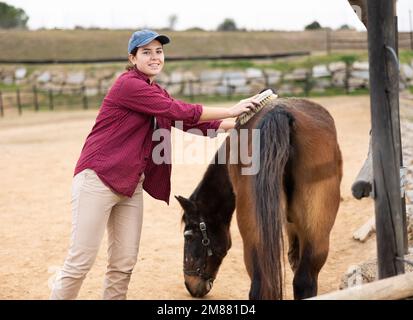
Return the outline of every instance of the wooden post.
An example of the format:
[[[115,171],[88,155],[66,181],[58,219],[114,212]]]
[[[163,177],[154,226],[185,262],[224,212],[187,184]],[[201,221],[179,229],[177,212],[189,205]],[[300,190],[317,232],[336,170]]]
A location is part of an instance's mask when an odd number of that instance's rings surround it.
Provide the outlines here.
[[[306,77],[304,87],[304,91],[305,97],[309,97],[312,87],[312,70],[307,70],[306,73]]]
[[[410,28],[410,40],[411,50],[413,50],[413,27],[412,16],[412,12],[413,11],[409,10],[409,14]]]
[[[88,109],[88,100],[86,92],[86,87],[84,86],[82,86],[83,103],[83,107],[84,109]]]
[[[193,85],[193,80],[191,79],[190,78],[188,84],[189,88],[189,92],[190,100],[192,103],[194,100]]]
[[[352,63],[350,61],[346,61],[345,63],[346,67],[345,72],[345,89],[347,96],[350,92],[350,85],[351,69]]]
[[[404,272],[404,263],[395,258],[404,256],[403,227],[403,220],[401,206],[400,177],[399,140],[397,136],[400,124],[394,116],[394,109],[398,107],[399,87],[399,76],[395,44],[394,11],[393,1],[385,0],[368,0],[368,27],[371,97],[372,145],[375,207],[377,238],[378,272],[379,279],[394,276]]]
[[[54,110],[53,92],[52,89],[49,89],[48,95],[49,97],[49,108],[50,110]]]
[[[19,115],[22,115],[22,106],[21,104],[20,91],[18,87],[16,90],[16,95],[17,103],[18,111]]]
[[[101,96],[102,94],[102,79],[99,79],[98,82],[98,95]]]
[[[263,70],[263,74],[265,83],[265,88],[269,88],[269,75],[264,71],[266,70]]]
[[[36,112],[39,111],[39,106],[38,99],[37,88],[34,84],[33,89],[33,97],[34,109]]]
[[[3,102],[2,93],[0,90],[0,116],[3,117],[4,117],[4,107]]]
[[[330,55],[332,50],[331,41],[331,30],[327,28],[326,31],[326,47],[327,55]]]
[[[403,236],[404,250],[404,254],[408,254],[408,238],[406,206],[406,198],[404,192],[401,196],[401,204],[403,223]],[[400,107],[399,100],[398,96],[394,103],[397,103],[397,107],[392,109],[394,112],[394,116],[398,124],[398,131],[397,135],[399,147],[400,167],[402,168],[404,167],[403,160],[402,144],[401,139],[400,116]],[[399,53],[398,20],[397,11],[396,0],[392,0],[394,1],[394,17],[395,35],[396,33],[395,40],[395,50],[399,59]]]

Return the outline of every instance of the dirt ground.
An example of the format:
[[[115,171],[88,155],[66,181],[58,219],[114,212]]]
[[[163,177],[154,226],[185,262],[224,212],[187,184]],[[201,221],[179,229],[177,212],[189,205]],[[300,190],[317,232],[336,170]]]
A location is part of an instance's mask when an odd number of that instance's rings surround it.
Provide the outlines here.
[[[72,173],[85,138],[93,125],[97,110],[86,111],[27,113],[20,117],[11,115],[0,118],[0,299],[47,299],[50,292],[49,285],[58,267],[62,264],[68,249],[71,224],[70,199]],[[314,99],[329,110],[335,119],[340,143],[344,159],[344,175],[342,185],[343,200],[332,232],[329,257],[319,276],[319,294],[336,290],[343,274],[349,266],[376,257],[376,245],[374,235],[362,244],[352,239],[352,233],[373,215],[373,202],[369,199],[358,201],[351,197],[350,187],[364,160],[367,152],[370,123],[369,97],[339,97]],[[144,223],[138,262],[134,271],[129,288],[128,299],[192,299],[184,287],[182,270],[183,242],[180,207],[172,196],[170,207],[145,195]],[[242,242],[234,219],[232,226],[233,246],[223,263],[213,288],[206,299],[247,299],[250,283],[243,262]],[[214,150],[210,147],[203,164],[174,164],[172,176],[172,195],[189,196],[201,177]],[[100,299],[106,263],[106,237],[94,266],[85,280],[79,296],[80,299]],[[195,144],[206,146],[207,138],[186,135],[183,147]],[[287,267],[286,298],[291,299],[291,271]],[[178,143],[174,143],[174,153],[182,151]],[[176,138],[183,138],[178,131]],[[222,135],[215,143],[224,139]]]

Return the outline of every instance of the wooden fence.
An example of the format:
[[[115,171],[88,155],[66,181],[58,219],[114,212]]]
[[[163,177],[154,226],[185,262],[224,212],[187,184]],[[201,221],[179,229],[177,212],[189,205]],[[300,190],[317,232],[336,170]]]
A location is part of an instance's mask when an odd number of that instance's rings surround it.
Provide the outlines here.
[[[358,33],[347,31],[332,32],[331,30],[326,30],[326,50],[327,54],[331,54],[333,51],[356,50],[368,50],[368,45],[367,32],[358,32]],[[398,47],[401,49],[413,50],[413,38],[412,33],[408,32],[399,32],[398,35]]]

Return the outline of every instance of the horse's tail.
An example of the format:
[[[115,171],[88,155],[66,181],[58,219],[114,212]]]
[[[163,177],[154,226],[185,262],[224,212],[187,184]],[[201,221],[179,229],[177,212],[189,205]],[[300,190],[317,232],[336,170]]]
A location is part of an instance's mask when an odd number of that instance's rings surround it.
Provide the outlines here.
[[[260,130],[260,168],[255,180],[255,202],[257,227],[259,231],[259,235],[257,249],[258,259],[257,263],[260,269],[261,277],[260,295],[261,299],[283,299],[283,258],[283,202],[285,170],[290,154],[290,136],[292,131],[293,117],[282,105],[278,105],[272,110],[267,113],[260,122],[258,126]]]

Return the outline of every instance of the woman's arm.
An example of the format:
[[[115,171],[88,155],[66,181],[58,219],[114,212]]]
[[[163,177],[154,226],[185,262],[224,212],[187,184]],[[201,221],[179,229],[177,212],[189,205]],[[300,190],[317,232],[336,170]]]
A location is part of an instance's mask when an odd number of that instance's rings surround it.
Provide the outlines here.
[[[251,109],[255,106],[260,104],[255,99],[255,95],[254,97],[242,100],[233,106],[229,108],[205,107],[204,107],[199,121],[206,121],[224,119],[236,117],[240,115],[245,112],[249,111]]]
[[[236,120],[234,119],[227,119],[222,121],[219,127],[219,129],[224,130],[227,132],[235,127]]]

